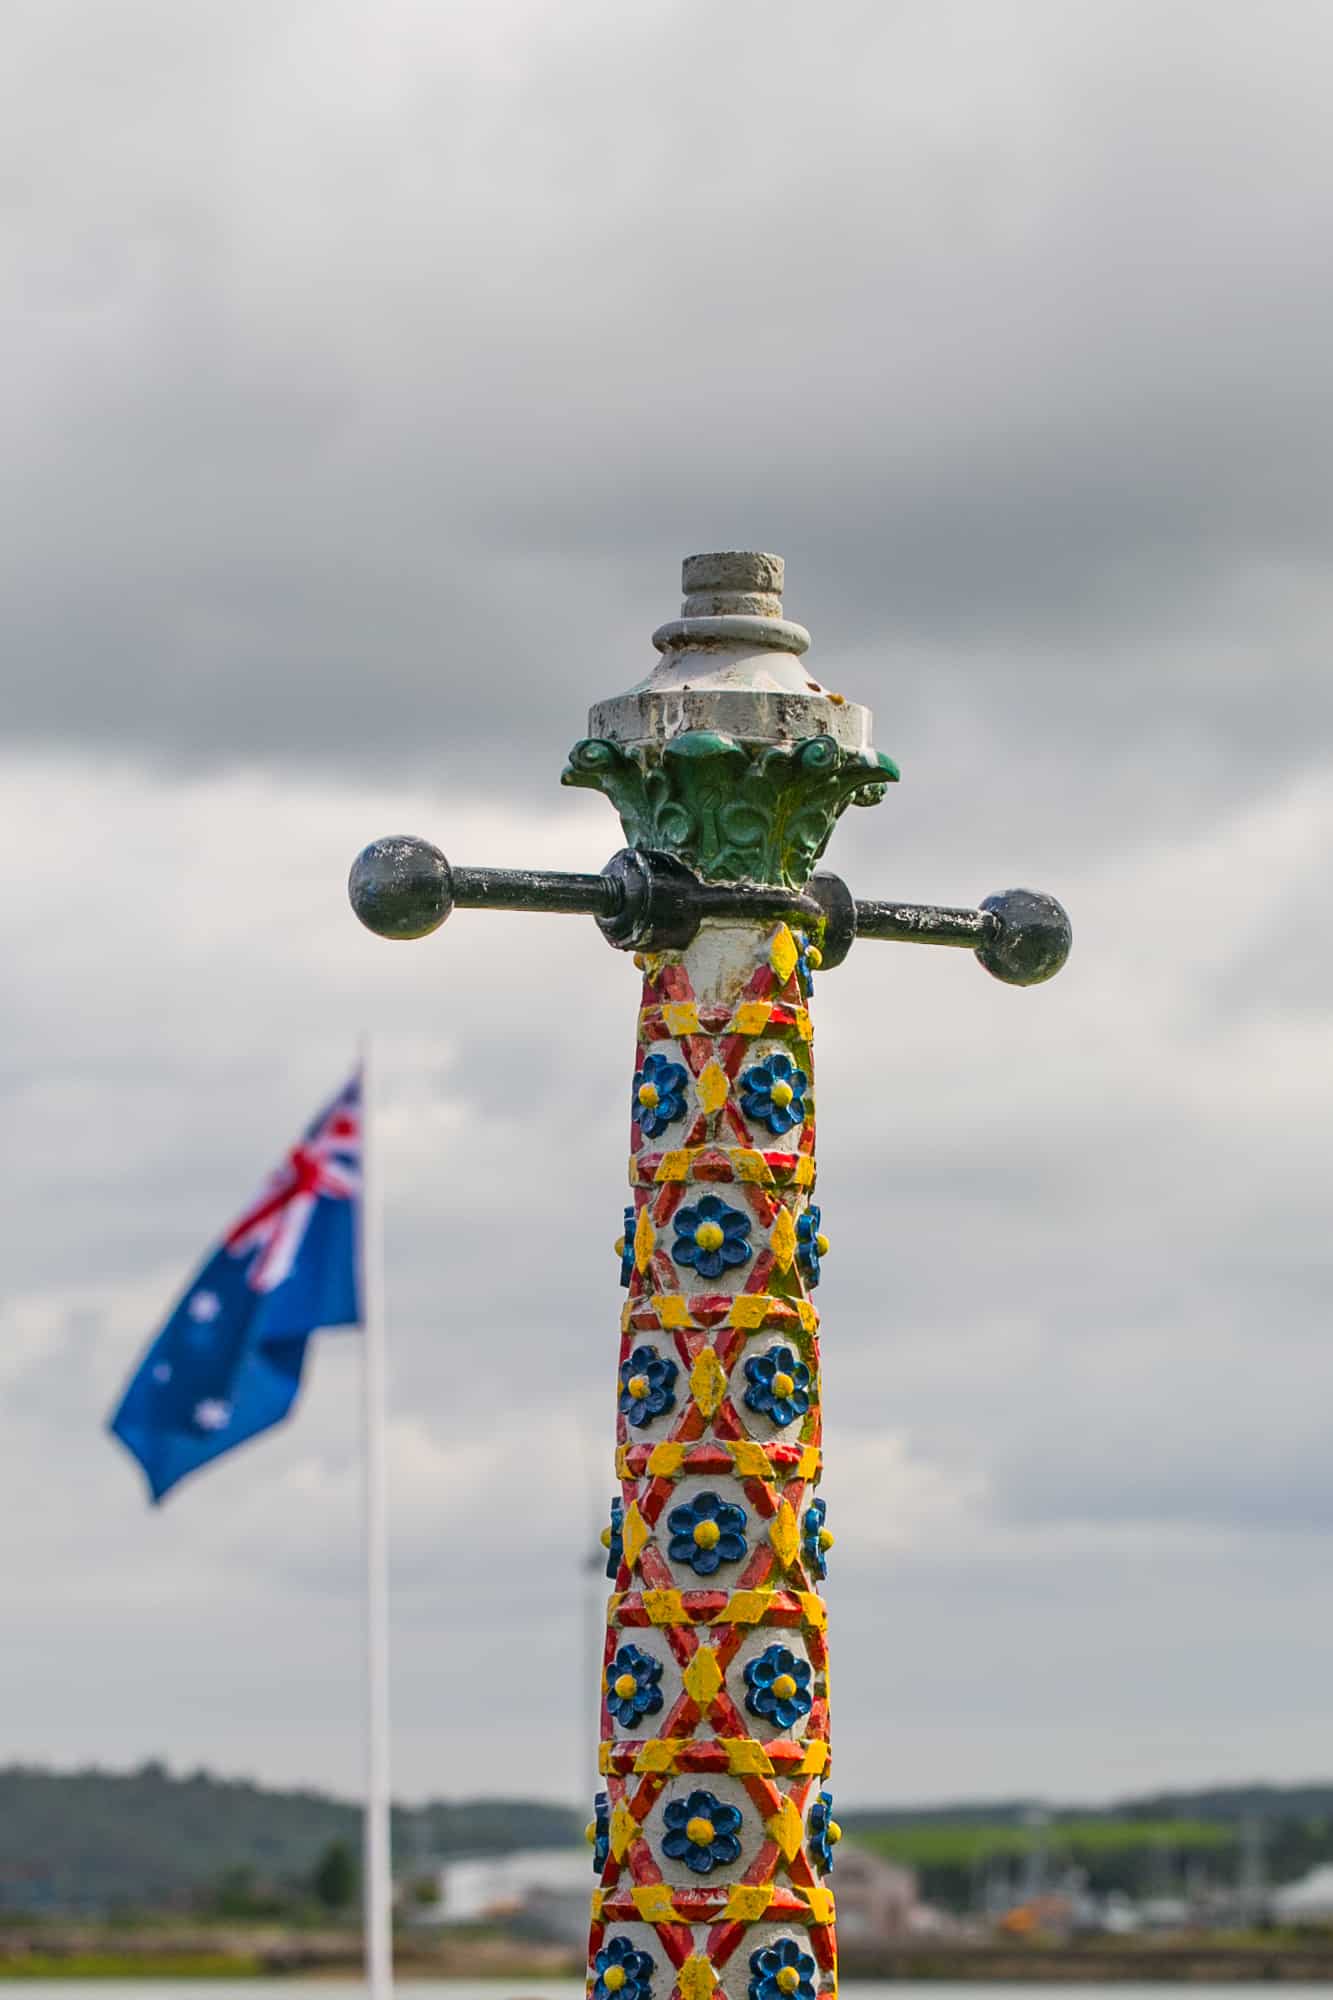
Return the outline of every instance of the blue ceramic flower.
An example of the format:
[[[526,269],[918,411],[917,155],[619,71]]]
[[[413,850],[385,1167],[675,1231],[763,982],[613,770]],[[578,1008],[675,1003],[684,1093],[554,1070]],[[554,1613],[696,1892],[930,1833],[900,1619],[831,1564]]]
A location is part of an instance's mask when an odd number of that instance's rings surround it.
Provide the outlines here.
[[[620,1259],[619,1283],[624,1288],[629,1288],[635,1269],[635,1256],[634,1241],[636,1225],[636,1210],[632,1204],[625,1207],[623,1214],[624,1227],[622,1236],[616,1246]]]
[[[787,1426],[809,1410],[810,1371],[806,1365],[798,1360],[791,1348],[783,1345],[746,1358],[745,1369],[747,1384],[744,1396],[746,1406],[769,1417],[778,1426]]]
[[[653,1348],[645,1345],[635,1349],[620,1368],[619,1409],[631,1426],[641,1429],[659,1415],[674,1408],[676,1400],[674,1390],[678,1372],[677,1364],[672,1358],[660,1356]]]
[[[807,1831],[809,1850],[821,1874],[827,1874],[834,1866],[833,1848],[841,1838],[841,1829],[832,1816],[832,1794],[823,1789],[810,1809],[807,1820]]]
[[[591,2000],[650,2000],[654,1962],[650,1954],[636,1949],[628,1937],[619,1936],[609,1939],[592,1961],[596,1976]]]
[[[740,1080],[742,1109],[748,1119],[767,1126],[770,1132],[780,1136],[803,1122],[805,1115],[805,1095],[809,1088],[809,1077],[780,1050],[744,1072]]]
[[[624,1513],[623,1500],[614,1496],[610,1503],[610,1522],[608,1528],[603,1530],[601,1540],[607,1551],[606,1576],[612,1580],[616,1578],[623,1556],[623,1523]],[[823,1502],[816,1503],[822,1507]]]
[[[828,1238],[821,1233],[821,1208],[815,1204],[809,1204],[797,1219],[796,1228],[798,1263],[811,1288],[819,1283],[821,1275],[821,1258],[828,1253]]]
[[[716,1492],[704,1491],[670,1511],[667,1518],[670,1534],[669,1553],[672,1561],[688,1563],[698,1575],[713,1575],[722,1562],[741,1561],[748,1550],[745,1537],[746,1513],[740,1506],[723,1501]]]
[[[587,1829],[587,1836],[592,1847],[592,1862],[594,1873],[601,1877],[609,1857],[609,1828],[610,1824],[609,1795],[605,1792],[597,1792],[594,1801],[594,1818]]]
[[[655,1137],[683,1115],[686,1107],[687,1071],[682,1064],[672,1062],[660,1054],[649,1054],[633,1080],[633,1114],[644,1137]]]
[[[811,1711],[812,1701],[810,1689],[812,1670],[809,1663],[778,1642],[745,1664],[744,1677],[747,1685],[746,1706],[753,1715],[774,1720],[781,1728],[788,1728]]]
[[[813,974],[822,964],[822,952],[808,937],[804,932],[795,933],[798,949],[797,969],[806,995],[813,994]]]
[[[657,1713],[663,1705],[663,1696],[659,1684],[663,1665],[630,1642],[618,1650],[604,1677],[607,1706],[614,1719],[625,1727],[631,1727],[644,1716]]]
[[[833,1546],[834,1536],[825,1526],[826,1504],[824,1498],[815,1498],[805,1512],[802,1521],[802,1551],[807,1567],[816,1578],[823,1579],[828,1574],[827,1551]]]
[[[715,1867],[732,1864],[741,1853],[738,1832],[742,1819],[740,1809],[722,1802],[708,1789],[692,1791],[685,1800],[674,1800],[665,1807],[664,1820],[667,1831],[663,1840],[663,1851],[670,1859],[683,1860],[692,1873],[707,1874]]]
[[[750,1957],[751,1976],[748,1988],[748,2000],[815,2000],[815,1960],[792,1938],[782,1938],[773,1945],[755,1951]]]
[[[671,1254],[676,1264],[694,1268],[701,1277],[716,1278],[727,1268],[746,1264],[753,1254],[748,1239],[751,1226],[750,1216],[709,1193],[693,1204],[677,1210],[673,1219],[676,1235]]]

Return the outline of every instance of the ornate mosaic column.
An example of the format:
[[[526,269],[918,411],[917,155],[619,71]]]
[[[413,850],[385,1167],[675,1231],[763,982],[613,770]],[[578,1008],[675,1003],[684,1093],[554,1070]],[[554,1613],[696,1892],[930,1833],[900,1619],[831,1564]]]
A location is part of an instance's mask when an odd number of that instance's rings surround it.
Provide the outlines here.
[[[821,951],[800,924],[707,916],[686,948],[638,955],[644,977],[630,1106],[632,1206],[626,1210],[621,1277],[627,1287],[617,1379],[617,1499],[607,1537],[612,1581],[602,1689],[601,1792],[593,1831],[596,1872],[589,1980],[594,2000],[707,2000],[717,1986],[738,2000],[810,2000],[836,1983],[833,1898],[827,1880],[839,1831],[830,1811],[827,1616],[820,1590],[832,1541],[816,1491],[822,1466],[818,1318],[813,1298],[826,1245],[816,1202],[812,989]],[[877,801],[897,770],[869,747],[870,715],[819,686],[802,662],[809,635],[781,617],[782,562],[773,556],[729,553],[686,562],[682,618],[654,635],[663,663],[637,691],[592,711],[592,737],[575,746],[565,780],[602,788],[619,810],[630,845],[674,856],[700,880],[802,890],[843,806]]]
[[[843,809],[878,802],[898,771],[871,743],[870,713],[820,685],[805,665],[809,634],[782,616],[783,562],[772,555],[730,551],[686,560],[682,616],[653,634],[661,662],[628,693],[595,706],[563,779],[604,792],[619,813],[628,844],[598,875],[453,867],[436,846],[404,835],[373,842],[352,866],[350,897],[361,921],[385,938],[421,938],[461,906],[591,914],[614,947],[635,951],[643,982],[630,1102],[631,1188],[620,1255],[625,1301],[616,1383],[618,1492],[605,1538],[612,1583],[602,1675],[601,1791],[590,1830],[595,1868],[589,2000],[813,2000],[837,1985],[832,1896],[827,1881],[838,1836],[829,1789],[828,1657],[822,1583],[832,1540],[816,1490],[822,1469],[818,1319],[812,1298],[827,1247],[815,1198],[814,973],[841,964],[858,938],[964,947],[1005,984],[1034,985],[1058,972],[1071,946],[1069,919],[1052,897],[1014,889],[969,909],[857,900],[836,876],[812,872]]]

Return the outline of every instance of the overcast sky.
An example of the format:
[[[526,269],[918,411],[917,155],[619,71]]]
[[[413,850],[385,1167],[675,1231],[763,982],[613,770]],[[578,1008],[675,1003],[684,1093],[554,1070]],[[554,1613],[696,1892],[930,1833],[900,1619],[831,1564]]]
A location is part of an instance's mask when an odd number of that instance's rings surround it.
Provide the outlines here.
[[[0,94],[5,426],[3,854],[3,1569],[0,1760],[171,1764],[353,1790],[360,1776],[356,1337],[322,1339],[296,1421],[148,1510],[134,1465],[99,1432],[126,1374],[200,1255],[349,1067],[362,1024],[382,1035],[391,1320],[394,1746],[402,1796],[498,1790],[578,1799],[593,1790],[592,1593],[579,1564],[606,1516],[634,974],[585,921],[469,915],[411,949],[360,932],[344,900],[350,857],[380,832],[423,832],[460,860],[597,868],[622,840],[607,804],[557,784],[590,702],[641,677],[692,550],[777,550],[820,678],[867,704],[904,780],[877,811],[846,816],[828,857],[860,893],[967,901],[1019,881],[1058,893],[1074,915],[1076,954],[1053,986],[1004,990],[963,956],[863,945],[817,991],[832,1611],[836,1790],[844,1804],[1017,1794],[1086,1800],[1176,1783],[1333,1776],[1333,1342],[1330,1337],[1330,540],[1333,535],[1333,13],[1322,0],[711,0],[459,0],[9,1]]]

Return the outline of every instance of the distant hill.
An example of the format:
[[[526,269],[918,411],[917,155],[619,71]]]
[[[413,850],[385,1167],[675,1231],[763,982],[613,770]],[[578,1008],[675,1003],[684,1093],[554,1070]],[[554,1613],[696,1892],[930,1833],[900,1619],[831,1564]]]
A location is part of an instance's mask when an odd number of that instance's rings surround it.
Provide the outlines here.
[[[179,1777],[153,1761],[128,1774],[91,1769],[66,1775],[19,1765],[0,1770],[0,1911],[92,1912],[244,1908],[247,1896],[259,1907],[266,1895],[289,1907],[298,1902],[321,1855],[336,1841],[359,1848],[360,1807],[321,1792],[276,1790],[199,1772]],[[962,1907],[974,1898],[987,1869],[1019,1871],[1037,1846],[1053,1868],[1080,1866],[1095,1887],[1159,1893],[1199,1868],[1215,1879],[1232,1879],[1238,1866],[1243,1823],[1257,1819],[1270,1878],[1286,1880],[1318,1861],[1333,1860],[1333,1782],[1293,1786],[1246,1785],[1132,1798],[1107,1806],[1049,1807],[1043,1828],[1032,1825],[1033,1801],[969,1802],[919,1808],[892,1806],[838,1813],[848,1835],[918,1869],[926,1895]],[[431,1859],[568,1845],[581,1838],[585,1813],[547,1801],[484,1799],[394,1809],[394,1852],[400,1874]]]
[[[988,1881],[1030,1882],[1037,1865],[1047,1880],[1072,1868],[1080,1871],[1094,1891],[1121,1890],[1133,1896],[1178,1894],[1191,1882],[1234,1883],[1239,1873],[1244,1838],[1255,1840],[1269,1881],[1286,1882],[1320,1862],[1333,1861],[1333,1782],[1295,1786],[1245,1785],[1131,1798],[1105,1807],[1040,1807],[1030,1800],[914,1808],[890,1807],[839,1813],[844,1829],[863,1844],[916,1870],[925,1896],[959,1909],[975,1904]]]
[[[1108,1806],[1057,1806],[1042,1798],[994,1798],[990,1800],[958,1800],[946,1806],[868,1806],[840,1815],[847,1824],[859,1819],[880,1826],[929,1826],[935,1819],[953,1826],[1020,1826],[1034,1809],[1060,1820],[1218,1820],[1224,1824],[1238,1824],[1253,1814],[1275,1818],[1333,1818],[1333,1777],[1326,1781],[1303,1784],[1231,1784],[1197,1792],[1152,1792],[1143,1798],[1120,1798]]]
[[[986,1802],[961,1801],[931,1806],[888,1806],[860,1809],[840,1815],[844,1824],[923,1825],[934,1823],[1003,1826],[1021,1826],[1035,1808],[1050,1814],[1053,1824],[1065,1820],[1198,1818],[1236,1826],[1250,1816],[1333,1819],[1333,1784],[1332,1780],[1289,1786],[1253,1784],[1188,1791],[1170,1791],[1098,1805],[1055,1805],[1036,1797]]]
[[[1164,1810],[1233,1825],[1255,1816],[1265,1819],[1333,1820],[1333,1781],[1284,1786],[1254,1783],[1248,1785],[1159,1794],[1127,1801],[1115,1809],[1121,1817],[1158,1818]]]
[[[177,1778],[156,1762],[127,1774],[90,1770],[65,1775],[19,1765],[0,1769],[0,1910],[83,1912],[199,1907],[222,1884],[249,1881],[281,1890],[305,1883],[321,1854],[335,1840],[359,1846],[361,1810],[355,1805],[318,1792],[270,1790],[247,1782],[218,1779],[203,1771]],[[572,1809],[537,1801],[487,1799],[394,1809],[394,1847],[400,1866],[427,1857],[497,1854],[520,1848],[566,1845],[581,1837],[584,1817]]]

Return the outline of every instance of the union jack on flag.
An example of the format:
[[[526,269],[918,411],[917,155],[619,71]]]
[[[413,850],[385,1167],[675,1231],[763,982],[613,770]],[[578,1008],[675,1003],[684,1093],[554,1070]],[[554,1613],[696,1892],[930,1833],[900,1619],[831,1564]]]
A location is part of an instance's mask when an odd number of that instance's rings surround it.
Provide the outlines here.
[[[211,1252],[142,1358],[108,1427],[142,1465],[155,1503],[184,1476],[287,1417],[298,1394],[308,1337],[319,1328],[362,1325],[358,1256],[362,1145],[361,1080],[358,1073],[318,1117]]]

